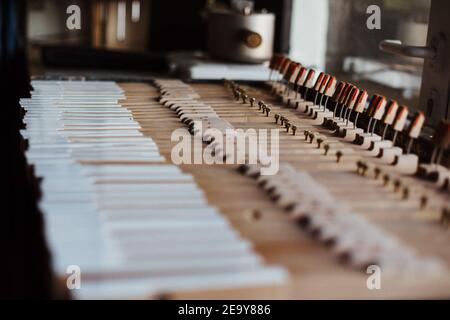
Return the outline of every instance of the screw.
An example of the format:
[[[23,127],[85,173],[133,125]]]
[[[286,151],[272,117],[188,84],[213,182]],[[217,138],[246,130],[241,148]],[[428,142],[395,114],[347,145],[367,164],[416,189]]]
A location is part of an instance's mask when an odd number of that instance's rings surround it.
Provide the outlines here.
[[[292,125],[288,122],[287,121],[285,125],[286,129],[286,132],[289,132],[289,130],[291,126]]]
[[[356,173],[359,174],[360,174],[361,166],[362,168],[362,163],[361,161],[357,161],[356,164]]]
[[[390,180],[390,176],[388,174],[384,174],[386,175],[383,175],[383,182],[384,186],[387,186],[388,185]]]
[[[328,154],[330,147],[328,144],[325,144],[324,147],[324,152],[325,150],[324,155],[326,156]]]
[[[409,189],[410,188],[407,187],[403,188],[402,193],[402,198],[405,200],[409,198]]]
[[[401,186],[401,182],[399,180],[395,180],[394,183],[394,192],[398,192]]]
[[[336,154],[336,162],[339,163],[341,158],[342,158],[343,154],[341,151],[337,151]],[[365,174],[365,171],[362,173]],[[365,170],[367,169],[366,167]]]
[[[381,169],[377,167],[377,168],[374,169],[374,175],[375,179],[378,179],[381,173]]]
[[[275,120],[275,123],[278,124],[278,120],[280,119],[280,115],[279,114],[275,114],[274,116]]]
[[[263,102],[262,100],[258,102],[259,110],[261,110],[262,109],[262,105],[266,104],[264,102],[264,100]]]
[[[292,125],[292,132],[295,137],[297,128],[297,126],[296,128],[295,124],[293,127]]]
[[[420,200],[421,200],[420,207],[422,210],[426,208],[428,203],[428,197],[425,195],[423,195]]]
[[[315,134],[310,132],[309,135],[310,143],[312,144],[313,141],[315,137]]]
[[[236,91],[236,101],[239,101],[241,96],[241,92],[237,90]]]
[[[450,225],[450,208],[443,208],[442,211],[441,217],[441,221],[440,221],[442,225],[446,228],[448,228]]]
[[[318,149],[320,149],[321,145],[322,144],[324,140],[322,138],[318,138],[317,141]]]
[[[304,130],[305,141],[307,141],[308,137],[310,133],[310,131],[306,130]]]
[[[366,175],[367,169],[368,169],[367,164],[366,164],[363,162],[361,162],[361,175],[364,176]]]

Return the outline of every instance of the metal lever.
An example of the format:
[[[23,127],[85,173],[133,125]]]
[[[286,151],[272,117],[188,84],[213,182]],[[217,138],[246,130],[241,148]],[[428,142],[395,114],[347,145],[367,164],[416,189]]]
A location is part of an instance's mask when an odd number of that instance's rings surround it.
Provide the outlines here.
[[[379,49],[384,52],[396,54],[404,56],[420,58],[429,59],[435,59],[437,55],[437,51],[435,47],[411,46],[403,45],[401,41],[397,40],[384,40],[379,43]]]

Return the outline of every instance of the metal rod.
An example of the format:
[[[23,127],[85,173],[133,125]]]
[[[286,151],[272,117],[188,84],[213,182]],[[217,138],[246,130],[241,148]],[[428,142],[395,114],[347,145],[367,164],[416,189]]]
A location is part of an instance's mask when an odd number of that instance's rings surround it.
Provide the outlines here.
[[[393,142],[393,146],[395,146],[397,137],[398,135],[398,131],[395,131],[392,141]]]
[[[379,43],[379,48],[381,51],[400,55],[405,56],[420,58],[428,59],[432,59],[436,58],[437,52],[436,47],[413,46],[403,45],[401,41],[397,40],[384,40]]]
[[[407,148],[406,150],[406,154],[410,154],[411,149],[413,142],[414,139],[412,138],[410,138],[408,142]]]
[[[372,117],[371,119],[370,117],[368,125],[366,129],[366,133],[368,133],[370,130],[371,125],[372,121]]]
[[[358,128],[357,127],[357,123],[359,115],[359,113],[357,113],[354,124],[354,129]]]
[[[382,140],[385,140],[385,136],[387,131],[388,125],[389,124],[385,124],[382,135]]]
[[[377,119],[375,119],[372,129],[371,134],[373,136],[377,122]]]
[[[346,120],[346,127],[348,125],[349,121],[350,118],[353,110],[349,110],[351,111],[349,112],[347,117]]]

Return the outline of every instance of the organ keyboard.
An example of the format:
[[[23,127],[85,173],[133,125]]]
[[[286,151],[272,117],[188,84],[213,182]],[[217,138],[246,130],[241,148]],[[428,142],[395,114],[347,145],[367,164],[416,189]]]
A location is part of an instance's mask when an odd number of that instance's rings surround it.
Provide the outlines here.
[[[316,72],[282,56],[275,56],[270,63],[271,74],[264,86],[233,82],[188,84],[176,79],[156,79],[151,83],[121,83],[97,81],[33,81],[32,98],[20,100],[26,112],[23,137],[28,140],[27,157],[41,181],[42,198],[40,202],[56,271],[63,279],[68,265],[80,266],[82,280],[81,289],[71,291],[76,298],[357,298],[415,298],[448,297],[450,293],[449,262],[449,170],[446,165],[450,133],[448,122],[443,121],[432,141],[423,141],[420,135],[425,118],[421,112],[408,117],[409,109],[382,95],[369,96],[367,91],[322,72],[315,78]],[[204,128],[217,129],[221,135],[241,129],[268,129],[277,131],[277,149],[272,153],[279,161],[279,171],[266,175],[264,162],[248,163],[252,152],[245,151],[246,163],[227,162],[231,152]],[[174,164],[172,132],[185,127],[194,137],[193,152],[210,148],[216,160],[223,159],[223,163]],[[381,269],[382,285],[381,290],[369,290],[367,267],[374,265]],[[423,156],[423,145],[435,144],[431,160]],[[267,136],[257,141],[274,144]]]

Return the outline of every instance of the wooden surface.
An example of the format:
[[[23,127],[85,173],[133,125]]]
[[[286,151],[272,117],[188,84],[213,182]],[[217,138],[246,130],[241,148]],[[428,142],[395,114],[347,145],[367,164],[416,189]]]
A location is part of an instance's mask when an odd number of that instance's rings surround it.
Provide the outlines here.
[[[263,256],[267,263],[286,267],[290,274],[290,280],[283,286],[198,292],[167,292],[168,298],[286,298],[291,299],[342,298],[347,299],[376,298],[450,298],[450,274],[445,274],[430,278],[419,275],[411,275],[403,277],[382,277],[382,290],[368,290],[366,286],[367,274],[362,270],[356,270],[344,264],[326,247],[318,243],[302,230],[295,221],[287,216],[252,179],[238,173],[235,165],[182,165],[183,171],[191,173],[211,204],[219,208],[221,212],[244,237],[253,243],[256,251]],[[382,180],[356,175],[356,161],[364,157],[358,148],[333,136],[324,128],[312,125],[307,117],[294,110],[285,108],[275,101],[268,91],[254,87],[245,87],[249,94],[270,104],[272,115],[268,118],[256,108],[233,100],[231,93],[222,84],[192,84],[193,88],[201,95],[199,100],[212,106],[218,115],[229,122],[236,128],[278,128],[273,119],[274,112],[288,117],[291,123],[299,128],[296,136],[280,131],[280,163],[289,163],[299,170],[307,171],[339,200],[347,204],[354,210],[404,243],[414,248],[419,255],[437,257],[448,266],[450,262],[450,233],[439,224],[440,209],[449,199],[448,195],[439,192],[430,184],[413,177],[401,177],[403,184],[411,188],[411,196],[403,200],[400,192],[395,192],[392,184],[384,186]],[[170,152],[175,143],[170,142],[171,131],[184,126],[173,111],[157,102],[159,93],[156,88],[144,83],[120,83],[127,97],[121,104],[132,111],[134,118],[141,125],[143,133],[154,139],[163,155],[170,161]],[[318,145],[308,143],[303,137],[303,130],[312,130],[327,136],[328,142],[340,148],[346,147],[354,150],[354,155],[345,157],[338,164],[332,152],[327,156],[315,151]],[[420,198],[425,191],[429,196],[429,206],[424,210],[420,210]]]

